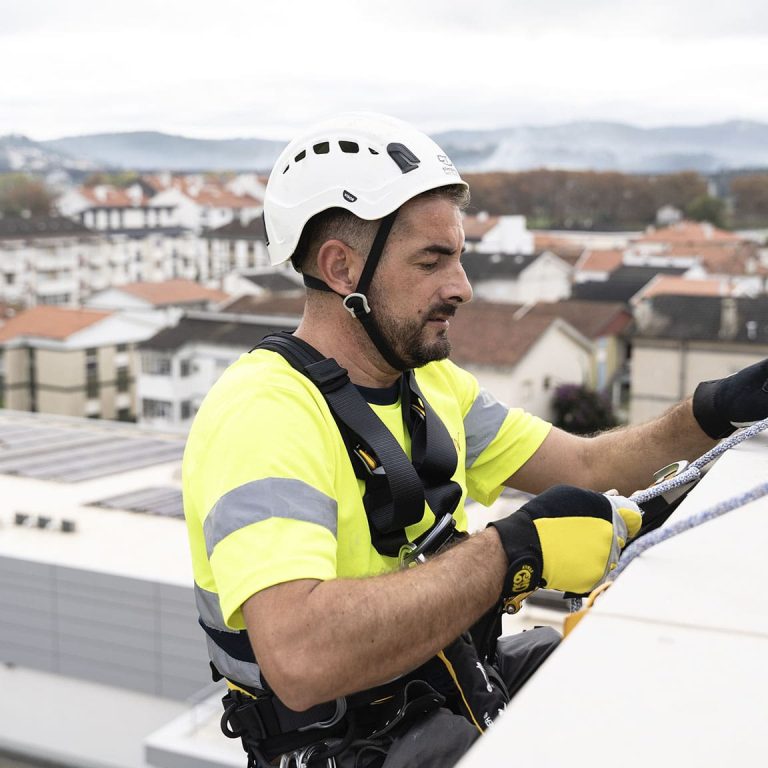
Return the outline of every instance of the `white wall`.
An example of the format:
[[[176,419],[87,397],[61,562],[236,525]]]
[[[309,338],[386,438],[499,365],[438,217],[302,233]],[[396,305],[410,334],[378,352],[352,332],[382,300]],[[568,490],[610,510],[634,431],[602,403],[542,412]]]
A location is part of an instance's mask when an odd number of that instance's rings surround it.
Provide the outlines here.
[[[631,375],[631,396],[629,418],[630,423],[640,423],[656,417],[685,397],[691,395],[699,382],[727,376],[768,356],[768,346],[760,345],[752,347],[711,342],[691,342],[686,345],[671,342],[636,339],[633,344]]]
[[[478,379],[481,385],[487,389],[499,400],[511,407],[520,407],[547,420],[552,418],[550,403],[555,388],[562,383],[586,383],[590,367],[590,350],[561,329],[559,325],[553,324],[532,347],[524,358],[512,370],[474,366],[466,366]]]

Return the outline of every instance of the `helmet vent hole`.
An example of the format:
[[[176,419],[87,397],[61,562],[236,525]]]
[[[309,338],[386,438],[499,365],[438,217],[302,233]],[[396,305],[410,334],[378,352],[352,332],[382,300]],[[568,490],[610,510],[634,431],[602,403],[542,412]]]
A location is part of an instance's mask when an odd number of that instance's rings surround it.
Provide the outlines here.
[[[369,152],[373,155],[377,155],[380,153],[374,149],[369,147]]]
[[[289,169],[290,165],[286,165],[282,173],[285,174]]]
[[[359,145],[355,142],[350,141],[346,141],[340,140],[339,144],[341,151],[345,153],[359,153]]]
[[[313,150],[315,154],[328,154],[330,150],[329,142],[321,142],[313,146]]]
[[[303,150],[297,154],[294,159],[295,162],[298,162],[302,160],[306,157],[306,150]]]

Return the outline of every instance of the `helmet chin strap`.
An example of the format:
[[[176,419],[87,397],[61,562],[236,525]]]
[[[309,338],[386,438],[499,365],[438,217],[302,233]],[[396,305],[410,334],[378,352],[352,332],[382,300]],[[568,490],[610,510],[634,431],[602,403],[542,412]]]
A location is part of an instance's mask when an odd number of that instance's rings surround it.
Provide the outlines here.
[[[382,219],[364,266],[363,271],[354,292],[343,297],[343,304],[353,317],[359,320],[375,347],[388,364],[396,370],[403,371],[408,367],[386,341],[376,321],[368,302],[366,294],[369,288],[373,275],[382,255],[385,244],[397,215],[397,209]],[[313,289],[336,293],[323,280],[304,274],[303,279],[305,286]]]

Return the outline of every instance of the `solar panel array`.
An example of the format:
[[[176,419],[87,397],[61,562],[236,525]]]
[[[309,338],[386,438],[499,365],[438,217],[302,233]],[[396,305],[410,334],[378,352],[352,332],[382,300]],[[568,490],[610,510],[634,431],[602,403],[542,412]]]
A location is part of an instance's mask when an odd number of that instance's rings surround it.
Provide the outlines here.
[[[5,419],[0,416],[0,473],[68,483],[93,479],[167,462],[180,460],[183,454],[184,440],[180,438],[161,438],[138,432],[133,436],[114,428],[101,427],[75,422],[70,425],[66,422]]]
[[[182,494],[180,490],[174,487],[151,487],[118,495],[105,499],[93,502],[92,505],[111,509],[117,509],[177,518],[183,518]]]

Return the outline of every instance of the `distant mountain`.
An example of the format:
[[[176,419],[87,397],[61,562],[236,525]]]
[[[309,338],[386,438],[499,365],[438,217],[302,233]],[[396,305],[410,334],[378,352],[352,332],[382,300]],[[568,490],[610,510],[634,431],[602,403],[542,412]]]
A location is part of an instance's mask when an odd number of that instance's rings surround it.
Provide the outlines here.
[[[50,148],[20,135],[13,134],[0,137],[0,172],[11,172],[16,171],[49,175],[63,173],[93,171],[97,166],[91,160],[73,156],[65,152]]]
[[[435,137],[457,166],[468,171],[516,171],[537,168],[558,168],[576,170],[618,171],[640,173],[691,170],[708,173],[737,168],[768,167],[768,124],[742,121],[697,126],[677,126],[643,129],[624,124],[603,122],[578,122],[553,126],[525,126],[489,131],[449,131]]]
[[[644,129],[625,124],[604,122],[577,122],[552,126],[521,126],[491,130],[460,130],[445,132],[434,137],[463,171],[515,171],[538,168],[656,173],[692,170],[707,174],[735,169],[768,167],[768,124],[743,121],[695,126],[675,126]],[[0,170],[22,170],[44,172],[55,170],[83,171],[98,168],[186,171],[244,170],[267,171],[273,164],[285,142],[251,138],[216,140],[195,139],[156,132],[135,132],[76,136],[35,143],[21,136],[0,137]]]
[[[237,139],[215,140],[195,139],[156,132],[132,132],[99,134],[70,137],[41,142],[45,147],[85,158],[98,164],[140,170],[153,170],[158,169],[174,171],[209,170],[237,170],[268,171],[286,142],[257,139]]]

